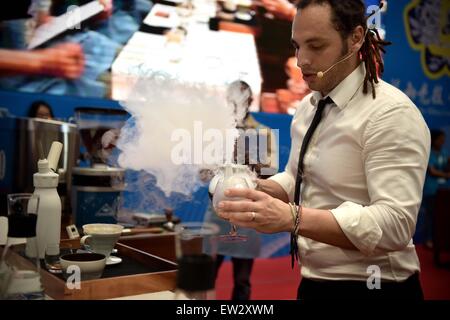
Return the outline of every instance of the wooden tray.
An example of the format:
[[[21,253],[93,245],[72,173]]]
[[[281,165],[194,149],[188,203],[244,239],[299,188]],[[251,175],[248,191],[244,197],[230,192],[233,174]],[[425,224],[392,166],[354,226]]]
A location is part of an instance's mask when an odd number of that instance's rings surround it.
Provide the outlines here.
[[[56,299],[105,299],[147,293],[169,290],[174,290],[175,286],[177,265],[172,262],[120,243],[116,243],[116,248],[118,251],[117,255],[123,258],[123,262],[118,265],[106,266],[102,278],[94,280],[82,281],[80,290],[69,290],[65,285],[65,281],[45,271],[46,278],[50,281],[43,280],[48,295]],[[140,267],[137,275],[134,270],[126,270],[123,272],[113,272],[113,275],[109,274],[111,269],[127,267],[127,262],[131,262]],[[144,271],[147,266],[148,272]],[[80,240],[76,240],[77,245]],[[55,277],[58,281],[53,281]]]
[[[177,266],[175,263],[120,243],[117,243],[115,247],[118,251],[117,255],[123,259],[121,263],[116,265],[106,266],[101,279],[81,281],[81,289],[70,289],[66,286],[66,282],[62,276],[49,273],[45,268],[41,268],[41,277],[45,292],[51,299],[64,300],[107,299],[163,291],[171,291],[175,290]],[[79,239],[72,240],[62,240],[61,243],[70,243],[73,249],[79,247]],[[18,255],[17,260],[21,263],[30,263],[27,259]]]
[[[175,244],[175,233],[164,232],[159,234],[142,234],[122,235],[119,240],[120,243],[145,252],[162,258],[176,263]]]

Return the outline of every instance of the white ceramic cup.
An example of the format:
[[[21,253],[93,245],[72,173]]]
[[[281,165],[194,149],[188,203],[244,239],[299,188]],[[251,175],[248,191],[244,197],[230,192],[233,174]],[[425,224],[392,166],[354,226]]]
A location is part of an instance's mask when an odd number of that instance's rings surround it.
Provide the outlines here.
[[[123,230],[123,226],[116,224],[104,224],[96,223],[94,224],[89,224],[83,225],[83,233],[86,235],[81,238],[80,243],[83,246],[87,249],[93,252],[103,254],[108,258],[117,242]]]

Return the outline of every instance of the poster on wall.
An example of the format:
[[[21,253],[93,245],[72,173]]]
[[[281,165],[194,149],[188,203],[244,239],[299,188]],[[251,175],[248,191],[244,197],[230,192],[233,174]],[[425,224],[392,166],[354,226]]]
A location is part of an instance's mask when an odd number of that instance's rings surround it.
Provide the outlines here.
[[[412,101],[419,107],[427,122],[430,129],[440,129],[446,131],[446,136],[450,137],[450,2],[445,0],[397,0],[388,2],[388,11],[382,16],[386,31],[386,39],[394,43],[389,47],[385,58],[385,67],[384,80],[396,86],[409,96]],[[450,150],[450,139],[448,138],[445,147]]]

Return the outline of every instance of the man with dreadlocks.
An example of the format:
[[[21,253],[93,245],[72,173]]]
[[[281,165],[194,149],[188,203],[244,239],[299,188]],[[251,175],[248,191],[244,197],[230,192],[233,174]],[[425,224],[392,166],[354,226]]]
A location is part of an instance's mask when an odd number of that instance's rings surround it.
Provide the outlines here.
[[[423,299],[419,276],[420,266],[412,239],[415,229],[430,149],[430,132],[421,114],[408,96],[379,78],[383,70],[382,52],[388,43],[380,39],[376,30],[367,30],[364,3],[360,0],[300,0],[292,26],[292,42],[296,50],[297,62],[312,92],[302,100],[292,121],[291,130],[292,143],[289,161],[284,171],[267,180],[260,180],[257,190],[228,189],[227,196],[246,198],[240,201],[224,201],[219,204],[219,215],[237,225],[252,228],[264,233],[291,232],[292,263],[297,257],[301,265],[302,280],[298,292],[298,298],[386,298]]]

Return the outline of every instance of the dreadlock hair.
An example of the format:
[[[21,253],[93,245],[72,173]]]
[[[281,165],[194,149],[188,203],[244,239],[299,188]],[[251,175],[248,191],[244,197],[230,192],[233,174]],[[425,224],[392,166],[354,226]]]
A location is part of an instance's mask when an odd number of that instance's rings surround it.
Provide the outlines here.
[[[386,54],[385,46],[390,45],[392,42],[385,41],[381,38],[376,28],[372,28],[368,30],[367,21],[374,12],[366,18],[365,13],[365,6],[362,0],[299,0],[297,4],[297,9],[303,9],[313,4],[318,5],[329,4],[332,10],[332,23],[344,41],[354,30],[358,26],[362,26],[365,33],[363,44],[359,51],[360,58],[364,63],[366,70],[363,86],[363,93],[367,95],[370,82],[373,99],[376,99],[375,83],[378,83],[378,77],[381,76],[384,70],[384,64],[381,52]]]

